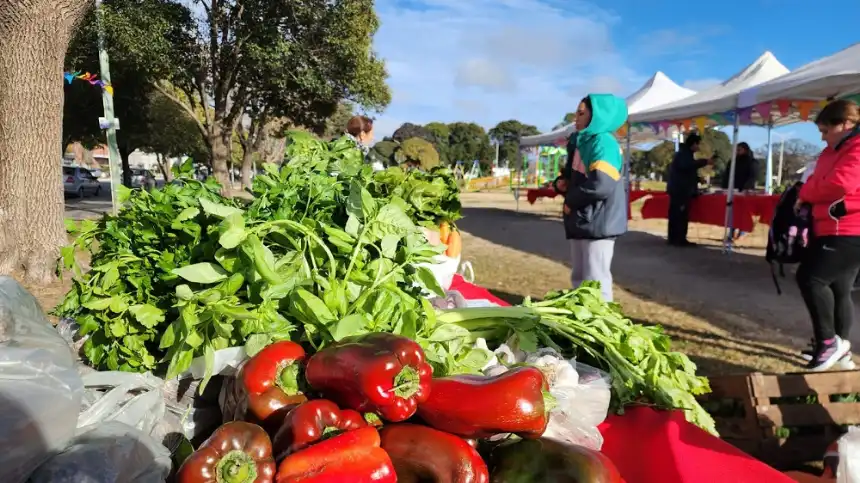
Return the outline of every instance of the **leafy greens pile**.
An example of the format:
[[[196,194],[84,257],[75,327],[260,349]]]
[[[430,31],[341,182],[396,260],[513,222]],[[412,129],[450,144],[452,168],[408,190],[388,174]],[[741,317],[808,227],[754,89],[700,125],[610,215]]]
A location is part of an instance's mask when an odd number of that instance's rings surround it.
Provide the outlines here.
[[[448,170],[438,169],[425,173],[394,168],[374,173],[349,139],[326,143],[303,133],[292,134],[285,162],[280,168],[270,165],[253,181],[253,200],[246,203],[220,196],[217,182],[191,180],[189,162],[178,171],[179,182],[151,192],[122,190],[124,208],[118,215],[68,226],[78,239],[62,252],[65,267],[75,273],[72,289],[54,312],[76,320],[87,339],[81,351],[85,360],[98,369],[154,372],[171,379],[186,370],[194,357],[205,357],[207,372],[204,383],[211,374],[216,350],[243,345],[250,355],[273,341],[291,339],[315,350],[349,335],[380,331],[408,336],[421,344],[437,375],[476,373],[493,357],[491,352],[474,346],[480,337],[493,348],[505,342],[528,352],[544,345],[611,373],[613,377],[613,403],[618,411],[631,402],[685,409],[689,420],[714,433],[714,422],[693,397],[709,390],[706,379],[695,376],[695,366],[685,355],[670,351],[669,340],[660,329],[631,323],[615,304],[603,302],[598,289],[587,284],[576,290],[548,294],[542,302],[526,301],[523,306],[435,311],[422,293],[442,291],[427,267],[443,249],[429,245],[419,226],[437,226],[442,221],[455,222],[461,215],[456,181]],[[84,273],[76,263],[75,250],[89,250],[91,270]]]
[[[539,347],[551,347],[568,356],[590,365],[606,370],[612,377],[613,406],[620,411],[628,404],[652,404],[659,407],[684,409],[688,420],[716,435],[715,421],[696,401],[695,396],[711,392],[707,379],[696,375],[696,366],[685,354],[670,351],[670,340],[660,327],[636,324],[622,314],[618,304],[604,302],[597,282],[587,282],[577,289],[548,293],[542,301],[525,300],[522,307],[503,308],[460,309],[447,311],[436,317],[439,322],[458,326],[474,335],[487,338],[488,342],[497,344],[507,341],[525,352],[533,352]]]
[[[99,221],[69,227],[78,239],[63,251],[65,266],[76,274],[72,289],[54,312],[76,320],[87,339],[82,350],[85,360],[98,369],[157,372],[171,378],[186,370],[194,357],[204,356],[211,371],[215,350],[244,345],[250,354],[274,340],[293,339],[318,347],[347,335],[373,331],[414,333],[426,309],[421,290],[442,291],[427,267],[444,248],[429,245],[415,222],[459,217],[459,206],[449,201],[452,196],[418,173],[403,173],[398,167],[374,174],[343,140],[326,143],[297,134],[290,145],[290,160],[280,169],[271,165],[253,181],[254,200],[248,207],[219,195],[220,186],[213,181],[202,183],[189,178],[190,164],[179,174],[181,182],[151,192],[123,190],[124,207],[117,217],[106,215]],[[91,270],[83,274],[74,259],[76,248],[91,252]]]

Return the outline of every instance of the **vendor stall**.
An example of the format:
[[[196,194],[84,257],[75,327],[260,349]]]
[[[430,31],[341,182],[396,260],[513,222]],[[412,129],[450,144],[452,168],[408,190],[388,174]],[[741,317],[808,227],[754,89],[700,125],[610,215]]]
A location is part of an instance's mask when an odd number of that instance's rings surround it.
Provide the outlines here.
[[[752,232],[756,222],[769,225],[773,217],[774,211],[779,200],[779,195],[735,195],[733,199],[732,222],[731,226],[745,232]],[[700,195],[693,200],[690,206],[690,222],[706,224],[716,226],[725,226],[727,194],[723,193],[712,194]],[[655,194],[644,202],[641,212],[643,219],[668,219],[669,198],[666,193],[661,194]]]

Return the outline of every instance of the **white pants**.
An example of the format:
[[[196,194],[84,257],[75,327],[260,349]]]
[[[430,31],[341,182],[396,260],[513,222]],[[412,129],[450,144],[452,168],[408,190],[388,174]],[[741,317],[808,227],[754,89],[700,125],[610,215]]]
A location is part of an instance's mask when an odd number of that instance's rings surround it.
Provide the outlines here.
[[[571,260],[571,281],[573,288],[577,288],[585,281],[595,281],[600,282],[602,295],[608,302],[613,300],[611,266],[614,250],[615,239],[588,240],[584,239],[570,240]]]

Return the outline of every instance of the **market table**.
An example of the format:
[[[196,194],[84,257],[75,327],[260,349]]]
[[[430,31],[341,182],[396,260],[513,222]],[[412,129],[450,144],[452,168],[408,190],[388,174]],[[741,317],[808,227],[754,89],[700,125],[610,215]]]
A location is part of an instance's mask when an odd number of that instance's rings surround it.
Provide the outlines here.
[[[779,199],[779,195],[735,195],[733,199],[733,227],[746,232],[751,232],[755,225],[753,217],[759,217],[759,223],[769,224]],[[725,222],[725,213],[727,197],[724,193],[700,195],[693,200],[690,207],[690,221],[718,226],[723,226]],[[654,195],[644,203],[641,211],[643,219],[667,219],[669,210],[669,196],[664,193]]]
[[[527,199],[530,204],[534,204],[537,200],[537,199],[545,197],[552,198],[560,194],[551,187],[545,187],[541,188],[529,189],[527,192]],[[629,204],[634,202],[641,198],[660,192],[656,192],[648,190],[637,190],[629,192],[628,207],[628,219],[632,219],[631,211],[629,208]]]
[[[691,424],[687,422],[682,411],[662,411],[647,407],[634,407],[627,409],[624,415],[609,415],[599,429],[604,438],[603,453],[613,461],[627,483],[723,483],[793,483],[794,480]],[[504,306],[510,305],[487,290],[465,281],[460,275],[456,275],[450,289],[458,291],[468,300],[486,300]]]
[[[551,187],[545,187],[541,188],[528,189],[527,193],[527,199],[530,204],[534,204],[537,200],[537,199],[545,197],[552,198],[560,194]],[[635,190],[629,192],[629,203],[633,203],[639,199],[649,195],[661,193],[656,191],[646,190]]]

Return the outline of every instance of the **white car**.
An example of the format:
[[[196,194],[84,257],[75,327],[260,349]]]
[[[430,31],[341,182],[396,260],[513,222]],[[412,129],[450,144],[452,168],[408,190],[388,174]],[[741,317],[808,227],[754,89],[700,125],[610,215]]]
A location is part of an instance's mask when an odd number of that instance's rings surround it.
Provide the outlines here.
[[[97,178],[86,168],[67,166],[63,166],[62,171],[65,194],[76,195],[81,199],[88,193],[98,197],[101,191],[101,184]]]

